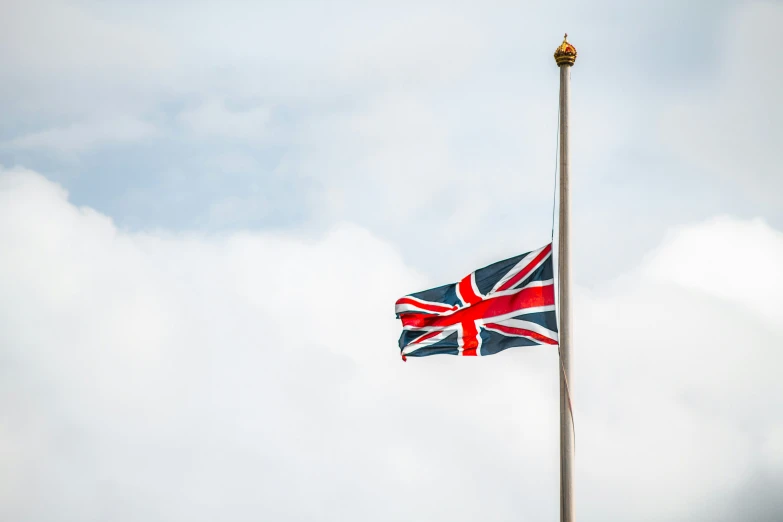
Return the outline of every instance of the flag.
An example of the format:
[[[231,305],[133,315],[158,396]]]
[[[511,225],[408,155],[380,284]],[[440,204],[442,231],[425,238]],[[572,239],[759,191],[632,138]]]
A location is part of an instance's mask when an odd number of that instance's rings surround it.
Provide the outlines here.
[[[543,248],[492,264],[471,273],[458,282],[408,295],[397,300],[395,309],[397,317],[402,321],[403,329],[399,344],[403,361],[408,356],[418,357],[439,354],[449,354],[463,356],[483,356],[495,354],[508,348],[535,345],[558,345],[552,257],[552,243]]]

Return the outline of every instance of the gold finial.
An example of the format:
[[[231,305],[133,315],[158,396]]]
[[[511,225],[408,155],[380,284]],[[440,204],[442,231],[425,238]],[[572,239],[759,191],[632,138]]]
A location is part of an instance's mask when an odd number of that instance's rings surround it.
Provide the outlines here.
[[[566,65],[571,67],[575,63],[577,52],[575,47],[567,41],[567,33],[565,33],[562,44],[555,50],[554,57],[558,66]]]

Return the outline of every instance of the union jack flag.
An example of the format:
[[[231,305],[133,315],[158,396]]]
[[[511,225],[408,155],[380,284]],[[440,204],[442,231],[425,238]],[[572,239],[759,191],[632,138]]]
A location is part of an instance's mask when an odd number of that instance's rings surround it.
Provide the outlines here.
[[[403,330],[399,343],[403,360],[408,356],[418,357],[439,354],[449,354],[463,356],[483,356],[495,354],[508,348],[543,344],[558,345],[552,257],[552,243],[543,248],[492,264],[471,273],[458,282],[408,295],[396,301],[396,315],[403,323]]]

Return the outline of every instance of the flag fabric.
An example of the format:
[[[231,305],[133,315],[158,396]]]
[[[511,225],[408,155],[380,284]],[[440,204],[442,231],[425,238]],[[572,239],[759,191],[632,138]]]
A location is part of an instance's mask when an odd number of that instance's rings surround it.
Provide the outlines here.
[[[552,243],[540,249],[498,262],[472,272],[459,282],[407,295],[396,302],[396,316],[402,321],[403,329],[399,342],[402,358],[446,354],[465,356],[483,356],[495,354],[508,348],[535,345],[558,345],[552,257]]]

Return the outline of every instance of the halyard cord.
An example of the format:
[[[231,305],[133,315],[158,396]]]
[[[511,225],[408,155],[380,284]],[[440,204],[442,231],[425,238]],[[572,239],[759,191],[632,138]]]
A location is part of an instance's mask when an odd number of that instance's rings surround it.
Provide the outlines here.
[[[554,241],[555,215],[556,207],[558,172],[559,158],[558,160],[559,146],[560,114],[560,108],[558,103],[557,125],[556,142],[556,157],[554,173],[553,192],[553,202],[551,237],[552,243]]]
[[[574,439],[574,448],[575,446],[575,426],[574,422],[572,405],[571,400],[570,394],[569,385],[562,360],[560,349],[558,345],[558,353],[560,364],[561,369],[563,376],[569,408],[569,412],[571,417],[572,425],[572,431]]]

